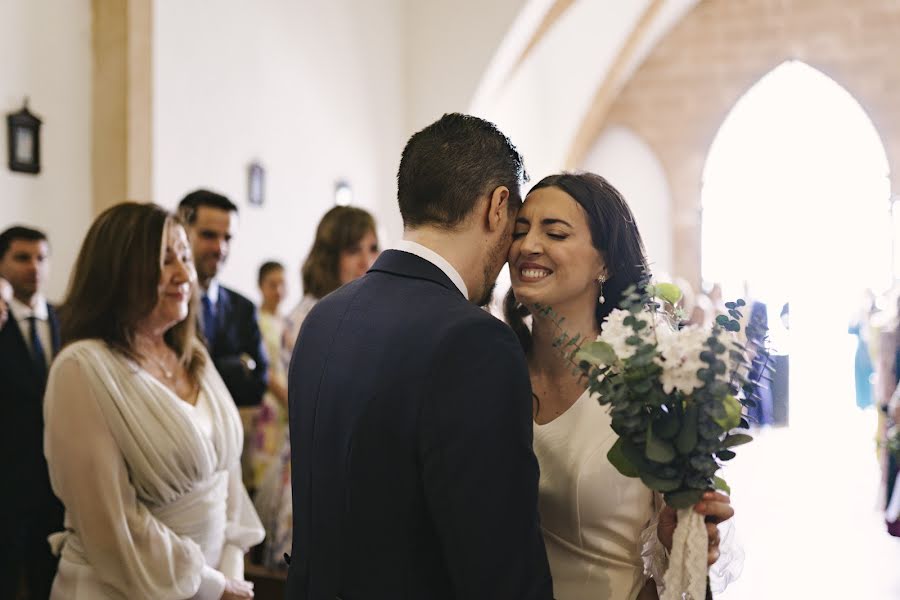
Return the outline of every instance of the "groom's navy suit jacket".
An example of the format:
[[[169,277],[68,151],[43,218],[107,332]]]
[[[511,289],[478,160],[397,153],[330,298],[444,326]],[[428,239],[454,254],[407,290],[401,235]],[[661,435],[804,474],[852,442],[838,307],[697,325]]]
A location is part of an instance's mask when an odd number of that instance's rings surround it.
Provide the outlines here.
[[[441,269],[413,254],[391,250],[384,252],[367,275],[322,299],[306,318],[296,344],[289,375],[294,531],[287,597],[293,600],[426,599],[552,599],[552,586],[538,520],[537,501],[539,470],[532,448],[532,396],[524,354],[509,327],[467,301]]]

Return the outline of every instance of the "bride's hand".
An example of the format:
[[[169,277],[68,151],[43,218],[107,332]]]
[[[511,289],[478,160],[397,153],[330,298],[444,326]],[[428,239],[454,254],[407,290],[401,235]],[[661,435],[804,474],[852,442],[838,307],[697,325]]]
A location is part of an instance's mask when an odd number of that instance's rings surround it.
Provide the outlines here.
[[[253,583],[243,580],[227,578],[225,589],[220,600],[249,600],[254,598]]]
[[[708,565],[714,564],[719,557],[719,533],[717,525],[731,518],[734,514],[734,510],[731,506],[730,497],[718,492],[705,492],[700,502],[694,506],[694,510],[705,517],[709,543],[708,548]],[[676,510],[666,505],[660,513],[657,531],[658,538],[667,550],[671,552],[674,532],[677,523],[677,515]]]

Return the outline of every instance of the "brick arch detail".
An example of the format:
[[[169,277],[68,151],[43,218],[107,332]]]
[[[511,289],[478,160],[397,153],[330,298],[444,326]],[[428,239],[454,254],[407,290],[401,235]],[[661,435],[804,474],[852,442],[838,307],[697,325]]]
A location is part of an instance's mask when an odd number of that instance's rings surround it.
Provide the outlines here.
[[[703,0],[660,42],[626,84],[612,106],[605,126],[628,127],[648,143],[663,164],[672,196],[672,218],[675,273],[693,283],[700,283],[700,197],[702,172],[714,137],[737,101],[765,75],[787,60],[798,59],[828,76],[852,95],[873,122],[887,154],[893,190],[900,188],[900,109],[900,75],[891,58],[900,54],[900,4],[892,0],[740,0]]]

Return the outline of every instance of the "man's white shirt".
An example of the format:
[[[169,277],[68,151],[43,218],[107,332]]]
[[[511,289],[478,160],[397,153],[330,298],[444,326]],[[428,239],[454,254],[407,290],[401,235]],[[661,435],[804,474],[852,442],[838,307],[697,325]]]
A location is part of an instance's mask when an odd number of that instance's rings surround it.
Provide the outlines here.
[[[445,259],[437,253],[430,249],[422,245],[412,241],[406,240],[401,240],[397,245],[395,249],[415,255],[433,264],[448,276],[448,277],[456,286],[466,299],[468,299],[468,292],[464,281],[458,271]]]
[[[46,301],[41,295],[37,300],[33,309],[14,297],[9,301],[9,309],[11,317],[16,320],[29,352],[33,354],[32,340],[30,330],[29,318],[34,316],[36,320],[36,329],[44,352],[47,366],[52,362],[52,335],[49,320],[49,312]]]

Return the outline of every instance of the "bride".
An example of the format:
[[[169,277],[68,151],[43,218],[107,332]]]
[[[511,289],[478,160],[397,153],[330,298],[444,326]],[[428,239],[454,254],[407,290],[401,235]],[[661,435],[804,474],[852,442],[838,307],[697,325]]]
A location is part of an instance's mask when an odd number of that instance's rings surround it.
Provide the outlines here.
[[[622,196],[601,176],[586,173],[553,175],[537,183],[527,196],[516,222],[509,257],[512,288],[505,302],[506,319],[519,336],[527,357],[534,396],[534,450],[540,465],[539,512],[557,600],[608,598],[612,600],[654,599],[665,569],[666,548],[671,548],[676,512],[663,506],[661,498],[638,480],[624,477],[608,462],[607,453],[616,439],[607,410],[589,397],[584,383],[572,375],[570,366],[553,343],[560,333],[556,325],[545,317],[533,316],[530,330],[523,320],[536,303],[549,306],[564,319],[567,333],[595,340],[605,317],[620,304],[624,289],[639,282],[647,269],[641,237],[632,214]],[[716,525],[734,515],[727,496],[709,491],[694,509],[707,517],[710,565],[719,559],[719,532]]]

